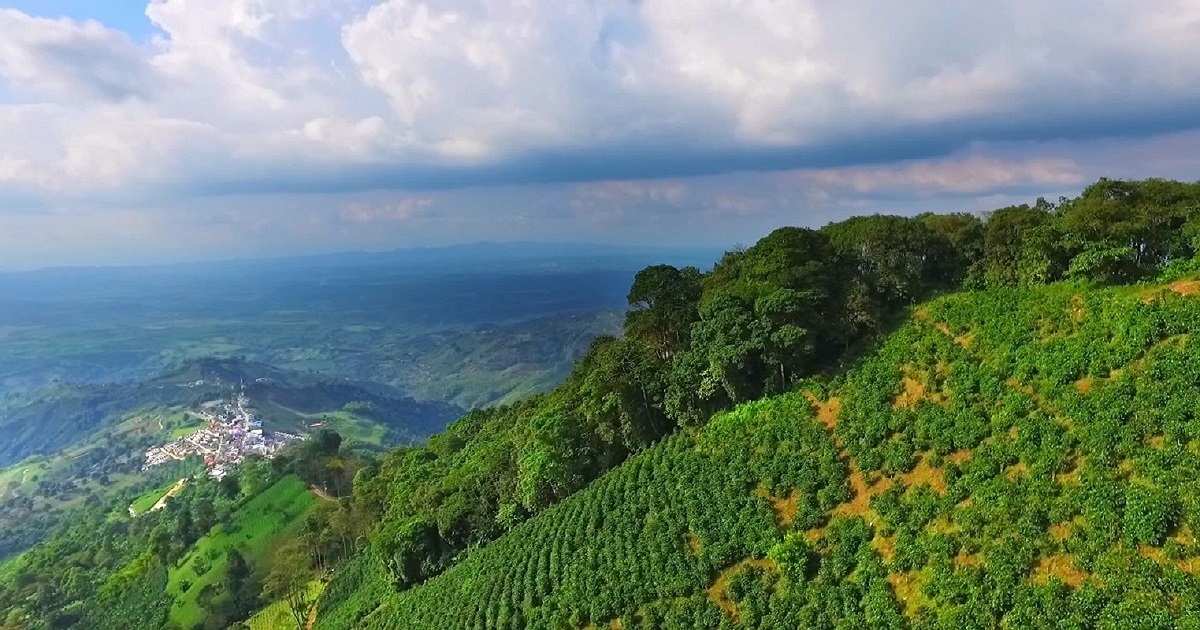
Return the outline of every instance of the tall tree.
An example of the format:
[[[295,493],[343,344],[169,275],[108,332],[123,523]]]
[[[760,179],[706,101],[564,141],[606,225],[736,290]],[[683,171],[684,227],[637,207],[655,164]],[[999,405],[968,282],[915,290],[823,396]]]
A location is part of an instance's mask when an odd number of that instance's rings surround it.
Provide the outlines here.
[[[857,275],[873,288],[882,302],[889,305],[906,305],[915,302],[930,288],[947,283],[951,278],[954,253],[948,238],[933,231],[923,220],[896,216],[874,215],[854,218],[825,226],[821,231],[828,235],[831,243]]]
[[[297,630],[305,630],[308,613],[313,602],[310,596],[309,585],[314,578],[309,556],[298,541],[294,541],[280,548],[273,557],[270,569],[263,586],[263,598],[268,601],[283,601],[296,625]]]
[[[1062,233],[1052,207],[1043,204],[1033,207],[1026,205],[1014,206],[994,211],[987,217],[983,259],[983,281],[989,285],[1031,285],[1055,281],[1062,277],[1067,268],[1069,256],[1063,245]]]
[[[661,360],[668,360],[688,345],[691,325],[697,319],[697,307],[701,293],[701,273],[694,267],[677,268],[667,265],[658,265],[645,268],[636,275],[627,297],[630,310],[626,317],[624,328],[626,336],[652,348]]]
[[[225,578],[225,585],[230,598],[233,618],[244,618],[255,609],[257,601],[257,593],[252,581],[252,571],[244,556],[235,548],[229,552]]]

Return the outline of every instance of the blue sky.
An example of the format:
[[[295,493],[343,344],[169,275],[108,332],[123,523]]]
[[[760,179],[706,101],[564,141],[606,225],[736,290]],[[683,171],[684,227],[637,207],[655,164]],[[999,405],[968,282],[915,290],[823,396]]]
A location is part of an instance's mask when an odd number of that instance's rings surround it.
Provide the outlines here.
[[[145,14],[146,2],[141,0],[10,0],[0,4],[2,6],[18,10],[32,16],[51,18],[68,17],[78,20],[95,20],[111,28],[119,30],[138,40],[144,41],[149,39],[156,30]]]
[[[0,2],[0,269],[48,265],[132,263],[445,244],[485,239],[731,245],[751,242],[781,224],[809,226],[868,212],[983,211],[1014,203],[1073,194],[1100,176],[1200,178],[1200,0],[924,1],[882,4],[863,0],[528,0],[157,0]]]

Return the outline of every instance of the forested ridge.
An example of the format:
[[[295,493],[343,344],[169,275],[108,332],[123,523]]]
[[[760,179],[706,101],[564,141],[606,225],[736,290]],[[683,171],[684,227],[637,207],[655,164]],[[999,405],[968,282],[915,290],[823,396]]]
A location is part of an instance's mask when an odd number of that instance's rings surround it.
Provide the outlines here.
[[[1200,353],[1192,333],[1200,323],[1200,300],[1179,295],[1195,284],[1160,290],[1088,291],[1060,286],[953,295],[928,303],[853,370],[827,382],[799,382],[797,391],[742,405],[719,415],[698,431],[683,431],[661,442],[427,582],[398,592],[378,568],[388,560],[372,550],[357,557],[320,602],[319,628],[706,628],[857,627],[902,628],[1188,628],[1200,620],[1200,547],[1193,533],[1200,522],[1199,453]]]
[[[333,577],[317,606],[317,627],[717,627],[1059,627],[1165,627],[1192,622],[1200,603],[1192,568],[1200,550],[1191,534],[1200,426],[1194,417],[1200,372],[1190,334],[1200,322],[1200,309],[1186,280],[1200,272],[1200,185],[1154,180],[1133,182],[1102,180],[1075,198],[1000,209],[983,217],[967,214],[857,217],[816,229],[780,228],[751,247],[726,253],[710,270],[649,266],[634,279],[622,338],[598,338],[561,386],[520,403],[472,411],[426,443],[336,469],[354,477],[349,495],[308,517],[297,535],[309,565]],[[45,627],[79,602],[55,592],[58,575],[50,562],[35,576],[28,563],[6,568],[0,603],[12,606],[5,628]],[[162,552],[143,557],[147,567],[170,566],[176,558]],[[30,603],[30,579],[52,591]],[[100,570],[80,580],[108,580]]]

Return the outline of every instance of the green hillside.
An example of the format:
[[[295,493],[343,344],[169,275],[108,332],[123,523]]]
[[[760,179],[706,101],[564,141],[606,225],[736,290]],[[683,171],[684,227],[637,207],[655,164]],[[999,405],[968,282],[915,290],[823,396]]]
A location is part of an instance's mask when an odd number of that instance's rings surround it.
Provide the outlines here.
[[[187,554],[171,569],[166,591],[173,601],[169,616],[171,622],[183,628],[199,627],[214,605],[210,591],[219,590],[215,588],[227,573],[230,553],[235,550],[241,554],[252,568],[266,568],[272,548],[293,535],[309,511],[318,500],[298,477],[288,475],[241,506],[224,522],[217,525],[193,544]]]
[[[47,540],[1,566],[0,575],[0,629],[73,628],[84,630],[222,629],[247,618],[279,599],[266,589],[298,538],[306,537],[312,517],[337,511],[338,502],[327,494],[310,490],[310,486],[346,489],[364,461],[354,448],[343,448],[337,434],[321,432],[312,439],[291,446],[271,461],[253,456],[220,481],[204,475],[186,479],[162,509],[129,515],[129,498],[82,508]],[[146,494],[155,498],[162,490]]]
[[[146,450],[194,432],[205,424],[196,411],[200,403],[229,395],[231,388],[242,384],[266,430],[308,435],[323,429],[336,430],[349,443],[375,450],[419,441],[441,429],[463,412],[460,408],[444,403],[416,401],[387,386],[284,370],[239,359],[206,359],[191,361],[173,370],[133,384],[94,386],[62,386],[45,391],[6,412],[0,408],[0,423],[22,424],[17,434],[42,441],[38,449],[49,449],[50,454],[34,454],[0,469],[0,559],[18,553],[44,539],[82,507],[124,498],[123,514],[131,502],[138,513],[157,501],[148,491],[199,471],[199,461],[142,471]],[[90,422],[85,429],[74,425],[77,420]],[[67,435],[57,442],[60,429]],[[0,462],[8,462],[0,452]]]
[[[294,618],[285,601],[277,601],[270,604],[249,618],[245,623],[249,630],[292,630],[297,626]],[[306,596],[310,600],[316,600],[325,585],[318,581],[314,581],[309,584]]]
[[[347,593],[331,587],[321,604],[320,628],[717,627],[1170,627],[1200,622],[1200,547],[1192,533],[1200,525],[1200,347],[1189,333],[1200,329],[1200,300],[1146,288],[1080,292],[1075,286],[954,294],[913,309],[913,317],[844,377],[723,413],[696,433],[684,432],[652,448],[423,585],[395,595],[379,585]],[[382,568],[346,571],[366,580],[387,573]],[[1200,285],[1185,282],[1174,289],[1185,293]]]
[[[984,215],[858,216],[817,229],[781,227],[750,247],[727,252],[707,271],[656,264],[635,275],[621,337],[598,337],[555,389],[511,404],[472,410],[436,436],[377,456],[326,430],[272,462],[250,460],[226,480],[192,482],[163,510],[128,520],[127,504],[103,505],[26,553],[0,577],[0,607],[11,610],[0,629],[151,628],[174,607],[175,624],[222,628],[284,601],[299,621],[308,611],[307,588],[314,579],[329,578],[316,607],[319,628],[954,628],[1183,628],[1200,626],[1200,544],[1193,534],[1200,526],[1200,361],[1193,335],[1200,316],[1200,183],[1100,181],[1073,199],[1009,207]],[[347,399],[334,382],[296,389],[251,364],[247,380],[275,391],[253,396],[268,422],[330,425],[365,443],[379,436],[357,420],[374,420],[385,406],[362,389]],[[300,523],[280,518],[271,525],[269,566],[208,539],[208,531],[224,534],[246,502],[289,473],[340,498],[317,503]],[[236,365],[209,361],[210,372],[223,374]],[[205,562],[224,563],[211,580]],[[312,397],[343,400],[336,410]]]

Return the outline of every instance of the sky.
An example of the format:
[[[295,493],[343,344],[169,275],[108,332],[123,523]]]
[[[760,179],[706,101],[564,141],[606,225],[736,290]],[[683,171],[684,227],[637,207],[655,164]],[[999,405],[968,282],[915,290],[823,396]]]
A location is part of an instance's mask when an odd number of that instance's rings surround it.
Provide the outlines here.
[[[536,241],[718,246],[748,245],[780,225],[817,226],[855,214],[985,210],[1077,193],[1098,177],[1200,179],[1200,0],[1037,0],[872,2],[851,0],[0,0],[0,270],[66,265],[133,264],[428,246],[481,241]]]

